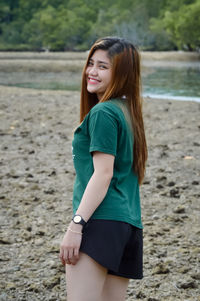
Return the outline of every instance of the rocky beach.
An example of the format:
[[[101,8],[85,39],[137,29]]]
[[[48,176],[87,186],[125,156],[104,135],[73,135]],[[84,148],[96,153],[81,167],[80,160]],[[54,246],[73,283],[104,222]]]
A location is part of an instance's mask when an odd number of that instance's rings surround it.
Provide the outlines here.
[[[59,244],[70,220],[72,215],[72,209],[71,204],[73,187],[74,173],[71,151],[71,143],[73,136],[73,131],[78,124],[79,114],[79,92],[40,90],[0,86],[0,204],[1,208],[0,253],[0,275],[1,279],[0,288],[0,301],[16,300],[21,301],[66,301],[65,277],[64,269],[59,260]],[[126,300],[163,301],[177,301],[200,300],[200,291],[199,287],[200,273],[199,267],[200,239],[199,217],[200,181],[200,103],[146,98],[144,102],[144,117],[149,153],[145,180],[141,188],[141,198],[144,229],[144,278],[140,281],[130,281]]]

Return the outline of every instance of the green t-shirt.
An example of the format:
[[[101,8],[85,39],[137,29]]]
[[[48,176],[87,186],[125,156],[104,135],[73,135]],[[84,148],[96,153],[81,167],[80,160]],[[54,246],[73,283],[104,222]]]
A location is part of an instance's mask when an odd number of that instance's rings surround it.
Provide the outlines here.
[[[126,222],[142,229],[139,187],[138,179],[132,168],[133,160],[133,134],[128,116],[129,114],[126,109],[125,100],[113,99],[105,102],[96,104],[90,111],[79,126],[75,131],[72,146],[74,165],[76,172],[76,176],[74,185],[73,200],[73,210],[75,214],[78,207],[85,189],[94,171],[92,155],[93,150],[113,155],[115,156],[113,176],[106,195],[102,202],[91,217],[93,219],[103,219],[121,221]]]

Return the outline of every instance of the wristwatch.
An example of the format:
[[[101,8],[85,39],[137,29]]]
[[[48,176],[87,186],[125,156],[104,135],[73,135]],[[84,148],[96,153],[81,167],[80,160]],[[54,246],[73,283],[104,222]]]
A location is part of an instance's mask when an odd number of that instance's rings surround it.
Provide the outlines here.
[[[86,223],[84,219],[79,215],[74,215],[74,218],[73,216],[72,221],[76,224],[80,224],[84,226]]]

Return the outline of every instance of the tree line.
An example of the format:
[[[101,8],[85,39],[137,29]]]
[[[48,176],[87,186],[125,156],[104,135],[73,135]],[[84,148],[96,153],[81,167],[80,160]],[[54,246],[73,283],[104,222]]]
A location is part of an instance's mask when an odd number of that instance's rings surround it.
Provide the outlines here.
[[[102,0],[36,0],[32,1],[28,0],[1,0],[0,5],[0,50],[42,50],[59,51],[72,50],[76,51],[87,50],[97,38],[111,35],[120,36],[128,39],[144,50],[180,50],[199,51],[200,47],[200,0]]]

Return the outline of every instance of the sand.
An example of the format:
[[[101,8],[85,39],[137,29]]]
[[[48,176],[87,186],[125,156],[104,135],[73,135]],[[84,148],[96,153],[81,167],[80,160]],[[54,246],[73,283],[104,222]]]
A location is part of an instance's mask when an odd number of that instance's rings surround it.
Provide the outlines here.
[[[71,207],[74,173],[71,152],[71,144],[74,128],[78,125],[79,111],[79,93],[67,91],[48,91],[6,87],[0,86],[0,181],[1,220],[0,241],[1,269],[0,300],[22,300],[65,301],[65,280],[64,269],[58,258],[59,244],[73,213]],[[127,293],[127,300],[146,300],[150,301],[163,300],[200,300],[198,284],[200,277],[199,267],[200,235],[199,223],[200,175],[200,103],[163,100],[155,100],[149,98],[144,101],[144,117],[148,143],[149,155],[145,180],[141,188],[142,213],[144,228],[144,279],[140,281],[131,281]]]

